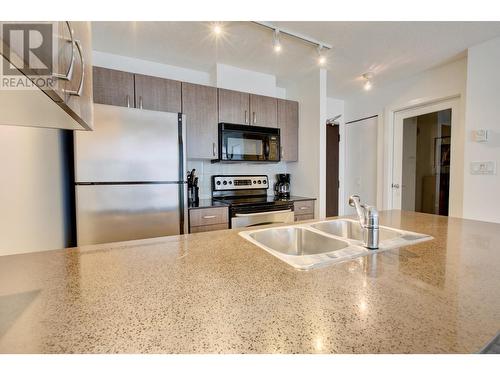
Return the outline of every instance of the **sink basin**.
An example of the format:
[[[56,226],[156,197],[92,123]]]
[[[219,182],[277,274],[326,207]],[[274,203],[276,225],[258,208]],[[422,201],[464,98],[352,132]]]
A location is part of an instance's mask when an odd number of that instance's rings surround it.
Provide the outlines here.
[[[326,233],[334,235],[334,236],[343,237],[359,241],[363,241],[363,234],[360,225],[358,221],[345,220],[332,220],[317,223],[311,225],[311,227]],[[403,236],[402,232],[391,229],[384,227],[379,227],[379,242]]]
[[[268,230],[258,231],[250,234],[250,237],[261,244],[273,250],[283,254],[299,256],[326,253],[342,249],[349,246],[348,242],[325,236],[302,227],[287,227],[283,228],[272,228]]]
[[[239,235],[281,260],[298,269],[305,270],[348,260],[367,255],[400,247],[407,246],[432,239],[433,237],[423,234],[381,226],[379,228],[379,248],[375,250],[369,250],[364,247],[362,231],[358,221],[347,219],[337,219],[312,223],[300,224],[244,231],[238,233]]]
[[[353,246],[347,241],[328,235],[307,227],[299,226],[287,226],[240,232],[239,234],[243,237],[266,251],[297,269],[305,270],[357,257],[364,254],[368,254],[368,250],[357,246]]]

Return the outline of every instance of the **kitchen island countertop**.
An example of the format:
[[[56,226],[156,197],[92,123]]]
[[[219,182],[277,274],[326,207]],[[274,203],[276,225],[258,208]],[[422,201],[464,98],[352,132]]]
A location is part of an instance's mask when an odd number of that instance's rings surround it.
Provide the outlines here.
[[[400,211],[385,211],[380,214],[381,224],[432,235],[433,240],[309,271],[298,271],[240,237],[236,229],[0,257],[0,353],[380,353],[476,353],[500,330],[500,224],[482,222]]]

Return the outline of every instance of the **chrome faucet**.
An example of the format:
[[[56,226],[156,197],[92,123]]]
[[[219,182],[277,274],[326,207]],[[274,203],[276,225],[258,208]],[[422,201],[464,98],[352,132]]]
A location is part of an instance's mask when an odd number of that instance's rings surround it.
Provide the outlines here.
[[[379,217],[377,209],[375,207],[360,203],[360,197],[357,195],[352,195],[349,199],[349,205],[355,208],[358,216],[362,231],[365,247],[369,249],[378,249],[379,241]]]

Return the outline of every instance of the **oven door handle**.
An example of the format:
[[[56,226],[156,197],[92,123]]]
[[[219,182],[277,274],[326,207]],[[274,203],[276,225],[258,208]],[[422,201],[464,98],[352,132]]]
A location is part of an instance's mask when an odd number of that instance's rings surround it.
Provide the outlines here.
[[[270,211],[262,212],[246,214],[237,213],[236,212],[235,217],[248,217],[266,215],[272,214],[287,213],[292,212],[291,208],[287,210],[274,211]]]
[[[245,227],[248,228],[258,226],[264,225],[277,224],[283,224],[282,222],[278,222],[268,221],[270,222],[265,222],[252,224]]]

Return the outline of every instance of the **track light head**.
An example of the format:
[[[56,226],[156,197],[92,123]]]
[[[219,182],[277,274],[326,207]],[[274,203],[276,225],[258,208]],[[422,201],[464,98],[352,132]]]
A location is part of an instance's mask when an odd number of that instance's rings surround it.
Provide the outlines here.
[[[365,82],[363,86],[364,90],[367,91],[371,90],[373,85],[372,86],[372,82],[373,74],[370,72],[366,72],[368,73],[364,73],[362,76],[365,80]]]
[[[279,30],[277,29],[274,30],[273,39],[273,48],[276,53],[277,53],[281,52],[282,48],[279,37]]]
[[[324,48],[322,45],[318,45],[317,51],[318,53],[318,63],[320,66],[324,66],[326,64],[327,60],[325,55],[324,52],[325,49]]]
[[[222,34],[223,30],[222,26],[220,24],[216,23],[214,23],[212,27],[212,30],[214,34],[216,37]]]

